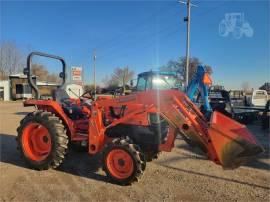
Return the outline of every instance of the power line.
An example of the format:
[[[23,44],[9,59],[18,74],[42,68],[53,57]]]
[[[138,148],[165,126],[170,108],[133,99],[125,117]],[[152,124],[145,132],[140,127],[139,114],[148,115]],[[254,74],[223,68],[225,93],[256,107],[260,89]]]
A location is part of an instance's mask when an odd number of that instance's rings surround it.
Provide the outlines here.
[[[217,8],[218,8],[222,6],[226,3],[228,2],[224,2],[222,3],[217,6],[211,8],[203,12],[198,13],[194,14],[194,17],[200,16],[207,15],[215,10],[216,12]],[[169,26],[164,29],[159,31],[158,33],[160,33],[164,31],[167,31],[167,29],[173,27],[178,26],[173,24],[172,26]],[[115,51],[112,55],[106,54],[104,54],[100,57],[103,58],[107,58],[112,56],[115,55]],[[149,35],[151,38],[154,35],[156,35],[156,31],[155,33]],[[126,47],[128,46],[124,46],[122,47]],[[142,37],[145,38],[145,37],[146,36]],[[119,47],[119,44],[118,45]]]
[[[198,13],[194,14],[195,17],[203,16],[204,15],[209,15],[211,12],[218,10],[216,9],[222,6],[226,3],[228,2],[224,2],[222,3],[217,6],[211,8],[205,11]],[[157,36],[156,35],[169,30],[166,28],[175,27],[178,25],[171,25],[173,26],[169,26],[164,29],[163,29],[158,32],[156,32],[148,36],[153,37],[153,35]],[[179,31],[179,27],[176,28],[178,29],[173,29],[171,33],[170,31],[166,36],[165,34],[162,38],[166,37],[167,39],[167,36],[170,36],[178,32]],[[150,47],[156,44],[151,44],[147,43],[142,46],[139,47],[141,48]],[[107,58],[111,56],[116,55],[114,54],[110,55],[106,54],[101,57],[105,59],[105,55],[109,55],[107,56],[106,57]],[[130,54],[126,52],[124,54],[120,54],[120,56],[125,56]],[[109,60],[112,61],[118,60],[121,58],[116,58],[118,59]],[[151,46],[148,46],[149,44]],[[185,30],[180,30],[183,31]],[[122,46],[125,47],[127,46]],[[147,46],[145,46],[146,44]]]
[[[136,29],[141,25],[146,22],[152,20],[152,18],[156,16],[157,14],[158,13],[164,10],[170,11],[176,8],[172,7],[172,8],[168,10],[168,8],[164,7],[166,8],[162,7],[164,8],[161,8],[156,12],[153,13],[148,17],[147,18],[140,21],[134,25],[131,26],[125,29],[130,31]],[[121,34],[119,35],[115,35],[117,36],[113,37],[110,39],[104,42],[99,45],[96,46],[96,49],[100,49],[101,47],[105,47],[109,44],[114,41],[116,41],[116,39],[121,40],[122,38],[122,36],[126,36],[126,34]]]
[[[127,38],[126,39],[130,38],[134,38],[134,35],[133,37],[126,34],[124,37],[119,37],[119,39],[110,41],[112,42],[111,45],[113,46],[110,46],[102,51],[99,51],[104,53],[100,56],[98,57],[103,57],[108,54],[103,54],[119,46],[120,45],[121,45],[121,41],[123,45],[123,38]],[[143,27],[147,26],[147,28],[148,28],[150,27],[145,24],[142,24],[144,25],[140,27]],[[175,15],[179,13],[179,11],[178,11],[173,14]],[[149,29],[144,29],[144,31],[149,30]],[[168,16],[165,17],[168,18]],[[136,27],[137,29],[139,28],[137,27]],[[120,43],[119,42],[120,40]],[[112,45],[113,44],[115,45]]]
[[[161,38],[165,39],[169,37],[174,34],[178,33],[180,31],[185,31],[183,30],[179,30],[179,27],[174,27],[177,29],[170,30],[172,31],[168,33]],[[157,45],[155,44],[150,41],[150,43],[146,43],[142,46],[137,46],[138,48],[143,49],[151,47]],[[114,59],[110,60],[110,62],[114,62],[119,60],[122,58],[118,57],[118,58],[115,57]],[[124,56],[132,55],[130,53],[126,52],[125,53],[120,55],[122,57],[126,57]],[[135,47],[134,49],[136,49]]]
[[[178,27],[174,24],[172,25],[166,26],[166,27],[162,29],[157,32],[155,31],[151,33],[147,33],[149,34],[143,36],[143,38],[152,38],[153,36],[157,36],[157,35],[167,31],[171,29],[168,28],[170,28],[174,27],[172,28]],[[116,55],[114,54],[110,55],[106,54],[102,55],[98,58],[107,58],[113,56],[111,55]]]

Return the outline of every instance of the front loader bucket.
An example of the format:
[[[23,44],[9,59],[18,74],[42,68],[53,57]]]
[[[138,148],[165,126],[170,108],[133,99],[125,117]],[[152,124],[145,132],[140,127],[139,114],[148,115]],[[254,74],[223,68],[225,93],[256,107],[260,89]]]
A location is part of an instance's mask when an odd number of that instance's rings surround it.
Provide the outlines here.
[[[212,145],[213,149],[216,154],[217,159],[211,159],[222,165],[221,166],[225,169],[233,169],[238,167],[244,164],[255,156],[264,151],[263,149],[254,137],[245,126],[224,115],[220,113],[215,111],[212,115],[210,123],[210,127],[208,129],[208,133],[211,140]]]

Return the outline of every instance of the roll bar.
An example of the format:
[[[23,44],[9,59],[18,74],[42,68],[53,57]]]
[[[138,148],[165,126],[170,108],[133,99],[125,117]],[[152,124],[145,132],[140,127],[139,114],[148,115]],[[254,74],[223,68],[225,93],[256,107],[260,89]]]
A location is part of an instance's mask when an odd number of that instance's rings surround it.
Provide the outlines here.
[[[32,60],[33,56],[38,56],[50,58],[57,60],[59,60],[62,64],[62,72],[60,72],[59,77],[63,79],[63,80],[59,88],[62,88],[65,83],[66,77],[65,73],[66,71],[66,63],[64,59],[58,56],[53,55],[45,53],[39,52],[32,52],[28,55],[27,60],[27,66],[24,70],[23,72],[26,76],[27,74],[28,81],[31,87],[34,89],[35,93],[35,98],[38,99],[40,98],[40,96],[37,85],[33,82],[32,76],[31,74]]]

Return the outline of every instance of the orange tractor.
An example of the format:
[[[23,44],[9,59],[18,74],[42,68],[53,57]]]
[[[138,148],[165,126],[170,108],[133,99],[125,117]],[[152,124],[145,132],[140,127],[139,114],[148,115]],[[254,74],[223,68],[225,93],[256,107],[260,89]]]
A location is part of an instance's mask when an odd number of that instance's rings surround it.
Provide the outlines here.
[[[65,83],[65,61],[59,57],[33,51],[28,57],[25,72],[28,76],[29,83],[35,92],[37,98],[24,101],[24,106],[35,106],[37,110],[29,114],[19,123],[17,140],[19,150],[29,166],[35,169],[42,170],[50,168],[57,168],[63,161],[69,145],[74,144],[86,146],[89,154],[94,155],[101,152],[103,157],[103,168],[109,178],[115,182],[124,185],[137,181],[146,168],[146,162],[156,156],[158,152],[172,150],[176,136],[180,134],[187,143],[200,147],[210,160],[226,169],[233,169],[239,167],[264,150],[245,126],[217,112],[212,112],[210,123],[185,94],[177,90],[149,90],[115,98],[102,96],[93,99],[90,92],[77,99],[70,99],[60,85],[53,93],[53,99],[45,100],[40,99],[39,91],[32,79],[31,72],[31,60],[34,55],[49,57],[60,60],[63,65],[63,72],[59,74]]]

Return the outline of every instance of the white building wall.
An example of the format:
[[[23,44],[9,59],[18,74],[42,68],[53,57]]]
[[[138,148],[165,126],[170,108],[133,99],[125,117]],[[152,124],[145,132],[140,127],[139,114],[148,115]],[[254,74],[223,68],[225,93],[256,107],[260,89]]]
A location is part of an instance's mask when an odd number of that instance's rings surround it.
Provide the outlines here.
[[[10,99],[10,81],[8,80],[3,80],[5,81],[0,81],[0,87],[3,87],[4,91],[4,101],[9,101]]]

